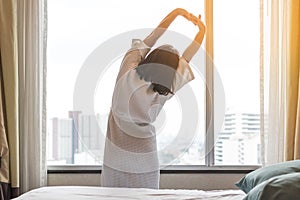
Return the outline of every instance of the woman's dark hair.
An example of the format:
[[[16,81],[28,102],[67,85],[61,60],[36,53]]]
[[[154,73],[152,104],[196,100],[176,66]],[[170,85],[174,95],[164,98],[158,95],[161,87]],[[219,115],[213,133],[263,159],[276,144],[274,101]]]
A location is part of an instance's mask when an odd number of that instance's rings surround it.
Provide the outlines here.
[[[136,71],[141,79],[152,83],[153,91],[157,92],[161,95],[167,95],[172,92],[172,85],[178,65],[179,59],[179,52],[170,45],[164,45],[155,49],[142,61],[139,64],[136,68]]]

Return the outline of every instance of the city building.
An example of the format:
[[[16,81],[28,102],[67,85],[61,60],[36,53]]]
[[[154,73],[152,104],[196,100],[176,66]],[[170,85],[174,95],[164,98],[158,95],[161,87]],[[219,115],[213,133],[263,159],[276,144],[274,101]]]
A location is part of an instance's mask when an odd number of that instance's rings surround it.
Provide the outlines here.
[[[243,113],[231,112],[225,114],[224,125],[222,131],[217,135],[215,149],[215,164],[231,165],[256,164],[260,163],[260,115],[251,113]]]
[[[69,118],[54,118],[50,120],[50,126],[48,134],[48,138],[50,138],[48,145],[48,162],[55,164],[101,164],[103,154],[106,130],[107,116],[105,115],[83,115],[81,111],[69,111]]]

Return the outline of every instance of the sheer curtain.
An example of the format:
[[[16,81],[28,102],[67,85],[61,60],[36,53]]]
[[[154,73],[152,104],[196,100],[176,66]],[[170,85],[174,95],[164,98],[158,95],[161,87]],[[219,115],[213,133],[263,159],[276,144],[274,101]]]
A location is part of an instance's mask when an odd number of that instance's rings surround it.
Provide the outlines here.
[[[299,68],[299,28],[299,0],[261,0],[261,90],[261,156],[263,165],[268,165],[289,160],[286,152],[295,147],[299,149],[300,141],[297,145],[295,139],[300,118],[297,105],[298,100]],[[298,7],[298,17],[295,11],[291,12],[293,7]],[[296,18],[298,23],[294,23]],[[296,63],[298,57],[298,67]],[[291,65],[291,60],[295,61]]]
[[[263,51],[261,51],[261,58],[263,59],[261,62],[261,117],[261,136],[262,154],[261,156],[263,165],[268,165],[283,161],[284,143],[284,82],[285,66],[286,64],[284,59],[286,56],[286,40],[284,40],[284,32],[282,32],[284,24],[284,17],[287,13],[287,10],[283,9],[284,5],[287,1],[283,0],[275,0],[271,1],[265,0],[261,0],[261,19],[264,24],[261,30],[263,31]]]
[[[46,0],[18,0],[18,18],[17,22],[18,32],[19,84],[19,94],[20,101],[19,105],[20,113],[19,119],[20,129],[20,188],[21,192],[25,192],[31,189],[47,185],[46,162],[46,6]]]

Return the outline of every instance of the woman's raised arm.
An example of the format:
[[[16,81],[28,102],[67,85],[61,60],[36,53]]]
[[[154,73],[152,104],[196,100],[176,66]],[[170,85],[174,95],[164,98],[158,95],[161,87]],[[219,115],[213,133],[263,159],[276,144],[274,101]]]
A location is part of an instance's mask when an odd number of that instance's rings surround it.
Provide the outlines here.
[[[191,15],[187,11],[181,8],[176,8],[163,19],[160,23],[157,28],[154,29],[150,35],[145,38],[143,42],[148,46],[150,47],[154,47],[153,46],[159,38],[166,30],[178,15],[180,15],[188,19],[188,17]]]
[[[199,18],[195,17],[194,15],[190,15],[189,17],[188,15],[188,19],[194,23],[194,24],[198,26],[199,30],[199,31],[195,37],[193,41],[187,48],[184,52],[182,56],[183,57],[185,58],[187,62],[189,62],[199,49],[201,45],[206,31],[206,27],[200,19],[200,15]]]

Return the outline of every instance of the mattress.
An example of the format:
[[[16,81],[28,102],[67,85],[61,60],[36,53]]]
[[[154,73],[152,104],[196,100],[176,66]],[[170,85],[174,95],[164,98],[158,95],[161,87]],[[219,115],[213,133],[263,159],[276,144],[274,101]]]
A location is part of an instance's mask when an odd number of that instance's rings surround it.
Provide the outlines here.
[[[68,199],[77,200],[97,200],[101,199],[110,200],[120,200],[118,199],[127,200],[154,200],[152,199],[159,200],[199,200],[203,199],[208,200],[241,200],[246,195],[240,190],[215,190],[211,191],[195,190],[185,190],[161,189],[157,190],[153,189],[133,188],[115,188],[99,187],[77,186],[52,186],[48,187],[44,187],[32,190],[14,199],[15,200],[64,200]]]

